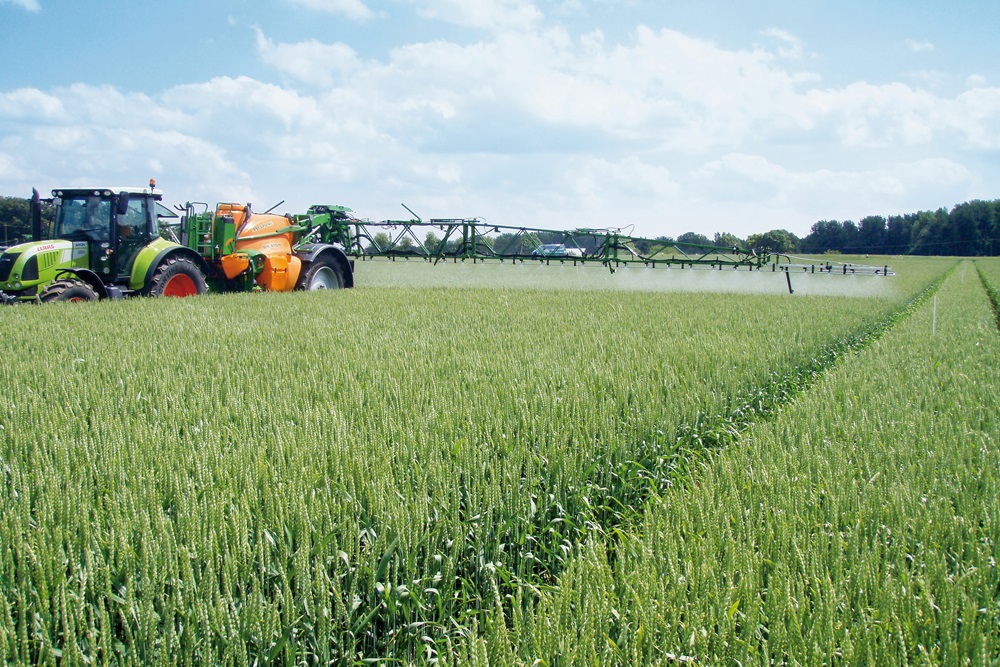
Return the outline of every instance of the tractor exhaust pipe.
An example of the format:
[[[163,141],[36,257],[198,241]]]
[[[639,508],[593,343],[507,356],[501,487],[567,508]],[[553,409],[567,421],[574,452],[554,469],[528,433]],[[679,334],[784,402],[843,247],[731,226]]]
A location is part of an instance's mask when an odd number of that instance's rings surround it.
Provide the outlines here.
[[[32,240],[37,242],[42,240],[42,229],[41,202],[39,192],[33,187],[30,207]]]

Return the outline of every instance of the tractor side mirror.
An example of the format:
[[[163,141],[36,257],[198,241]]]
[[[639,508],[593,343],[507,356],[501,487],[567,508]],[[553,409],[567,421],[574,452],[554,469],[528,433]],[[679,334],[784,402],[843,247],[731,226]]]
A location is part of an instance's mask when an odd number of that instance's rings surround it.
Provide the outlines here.
[[[125,191],[121,191],[118,196],[116,210],[117,215],[125,215],[128,211],[130,197],[129,193]]]

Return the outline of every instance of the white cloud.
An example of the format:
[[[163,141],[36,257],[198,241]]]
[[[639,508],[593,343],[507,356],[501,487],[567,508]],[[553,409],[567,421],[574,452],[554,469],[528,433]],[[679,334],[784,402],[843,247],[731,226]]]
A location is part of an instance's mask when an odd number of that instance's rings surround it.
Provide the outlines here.
[[[416,6],[418,15],[422,17],[456,24],[462,26],[489,30],[530,29],[540,24],[543,18],[542,12],[529,0],[408,0]]]
[[[0,0],[0,2],[4,2],[17,5],[31,12],[41,12],[41,6],[38,0]]]
[[[792,59],[799,59],[803,57],[804,53],[804,49],[801,40],[794,35],[786,31],[775,28],[765,30],[763,34],[776,40],[780,45],[777,51],[781,57]]]
[[[294,4],[302,6],[308,9],[330,13],[341,14],[350,18],[358,20],[367,20],[375,17],[375,13],[360,0],[289,0]]]
[[[927,40],[923,40],[907,39],[905,43],[910,50],[915,53],[919,53],[933,51],[935,47],[933,43]]]
[[[326,44],[313,40],[292,44],[282,43],[276,44],[266,37],[259,28],[255,28],[256,34],[256,48],[263,62],[286,74],[305,83],[321,86],[328,86],[333,84],[338,75],[350,72],[358,68],[359,64],[357,53],[350,47],[342,43]]]
[[[65,116],[65,109],[63,103],[59,98],[36,89],[23,88],[14,90],[8,93],[0,93],[0,117],[4,117],[10,120],[21,119],[19,120],[32,119],[39,121],[49,121]]]
[[[1000,150],[1000,88],[979,87],[964,92],[946,106],[945,117],[956,133],[963,137],[967,148],[974,150]]]
[[[829,128],[842,145],[850,147],[884,148],[896,143],[909,145],[928,141],[932,138],[938,99],[928,93],[913,89],[903,84],[875,85],[859,81],[839,89],[812,90],[805,93],[802,106],[814,119],[817,126]]]
[[[803,66],[805,46],[791,33],[769,31],[777,43],[735,50],[673,30],[637,26],[625,39],[596,31],[579,35],[562,26],[544,24],[537,8],[528,2],[470,2],[420,0],[418,7],[429,17],[492,30],[462,44],[442,39],[401,44],[376,60],[341,42],[276,42],[256,28],[257,56],[278,73],[279,84],[248,77],[222,76],[145,95],[96,86],[0,91],[0,187],[15,192],[73,182],[141,183],[153,175],[176,200],[288,201],[286,210],[299,211],[318,201],[344,203],[368,218],[397,217],[401,200],[428,217],[481,215],[493,221],[549,227],[638,225],[637,233],[651,235],[727,230],[742,235],[782,226],[802,236],[816,219],[857,217],[897,206],[896,212],[956,203],[986,178],[963,152],[1000,148],[1000,90],[977,78],[957,97],[937,96],[919,85],[856,83],[828,86]]]

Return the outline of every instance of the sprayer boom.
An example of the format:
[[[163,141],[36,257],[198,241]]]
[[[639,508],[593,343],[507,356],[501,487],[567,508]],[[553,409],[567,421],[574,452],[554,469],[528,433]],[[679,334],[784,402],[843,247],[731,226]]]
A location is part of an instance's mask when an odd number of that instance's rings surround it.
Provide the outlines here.
[[[681,243],[668,239],[652,239],[634,236],[619,229],[580,228],[567,231],[490,224],[479,218],[422,219],[404,205],[414,218],[407,220],[386,220],[375,222],[354,217],[350,209],[339,206],[312,206],[307,215],[298,217],[297,221],[312,228],[310,237],[318,235],[328,241],[342,245],[348,255],[361,260],[376,258],[420,258],[435,264],[442,261],[495,261],[586,264],[601,264],[613,271],[622,266],[641,265],[646,267],[784,271],[794,273],[824,273],[836,275],[894,275],[890,268],[809,260],[776,253],[759,253],[747,248]]]

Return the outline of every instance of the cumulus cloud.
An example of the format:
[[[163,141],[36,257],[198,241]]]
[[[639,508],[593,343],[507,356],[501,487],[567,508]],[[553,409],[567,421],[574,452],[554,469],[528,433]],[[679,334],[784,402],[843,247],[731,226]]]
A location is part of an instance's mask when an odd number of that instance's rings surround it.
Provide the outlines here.
[[[543,14],[531,0],[409,0],[416,8],[418,15],[424,18],[442,21],[462,26],[489,30],[528,29],[538,25],[543,20]]]
[[[294,4],[313,10],[344,15],[346,17],[358,20],[367,20],[375,17],[375,13],[360,0],[289,0]]]
[[[0,93],[0,117],[4,117],[10,120],[21,119],[31,119],[45,121],[55,120],[65,115],[65,108],[60,98],[33,88],[22,88],[6,93]]]
[[[358,55],[352,48],[342,43],[325,44],[315,40],[292,44],[284,43],[276,44],[264,35],[260,28],[255,28],[257,51],[262,61],[280,71],[304,83],[322,86],[331,86],[338,76],[353,71],[359,66]]]
[[[784,58],[797,59],[803,57],[804,53],[804,48],[800,39],[791,33],[777,28],[774,28],[764,31],[764,35],[770,37],[779,43],[778,54]]]
[[[975,150],[1000,150],[1000,88],[977,87],[962,93],[953,101],[946,104],[944,116],[947,123],[963,138],[966,147]]]
[[[927,40],[923,40],[907,39],[905,43],[910,50],[915,53],[928,52],[934,50],[934,44]]]
[[[38,0],[0,0],[0,2],[17,5],[30,12],[41,12],[41,6]]]

